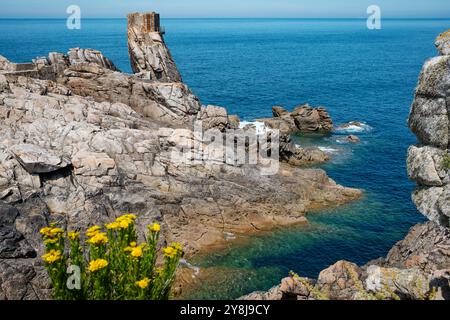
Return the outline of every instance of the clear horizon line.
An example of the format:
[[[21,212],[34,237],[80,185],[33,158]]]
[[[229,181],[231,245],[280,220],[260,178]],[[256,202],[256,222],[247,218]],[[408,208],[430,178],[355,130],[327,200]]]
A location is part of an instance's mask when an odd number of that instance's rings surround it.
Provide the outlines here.
[[[196,20],[203,19],[230,19],[228,20],[237,19],[273,19],[296,20],[327,20],[331,19],[338,20],[367,20],[367,17],[162,17],[161,20],[168,19],[175,19],[179,20],[183,19],[187,20],[188,19]],[[438,17],[387,17],[382,20],[450,20],[450,18]],[[61,17],[19,17],[4,17],[0,16],[0,19],[9,20],[14,20],[18,19],[25,20],[40,20],[44,19],[49,20],[63,20],[67,19],[67,16]],[[125,17],[86,17],[81,19],[92,19],[90,20],[98,19],[115,19],[119,20],[122,19],[126,19],[126,15]]]

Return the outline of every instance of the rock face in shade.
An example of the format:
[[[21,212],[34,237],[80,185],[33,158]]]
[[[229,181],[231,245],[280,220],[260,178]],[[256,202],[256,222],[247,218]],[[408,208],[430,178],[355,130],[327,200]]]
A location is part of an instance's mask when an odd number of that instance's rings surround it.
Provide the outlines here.
[[[175,64],[168,48],[164,43],[163,34],[160,24],[159,14],[153,13],[133,13],[128,15],[128,45],[130,58],[133,72],[143,78],[163,82],[181,82],[182,78]]]
[[[386,258],[375,260],[360,268],[348,262],[340,261],[321,272],[317,280],[292,276],[282,280],[281,284],[266,292],[256,292],[242,298],[252,300],[281,299],[298,300],[313,299],[364,299],[433,299],[450,300],[450,159],[449,142],[450,122],[449,117],[450,105],[450,30],[437,37],[436,45],[441,55],[427,61],[421,72],[409,118],[409,126],[418,138],[418,144],[410,147],[408,151],[407,164],[408,177],[418,183],[412,197],[419,211],[431,221],[414,226],[403,240],[399,242],[391,249]],[[274,112],[277,116],[284,116],[285,112],[277,108]]]
[[[323,170],[295,167],[287,163],[299,164],[316,162],[321,156],[296,147],[287,135],[281,141],[279,170],[272,175],[261,175],[261,165],[232,163],[222,154],[223,150],[199,140],[192,130],[194,120],[201,120],[205,129],[215,129],[221,138],[227,128],[236,128],[238,120],[228,115],[224,107],[204,106],[188,87],[168,72],[167,79],[143,79],[142,75],[130,75],[119,72],[112,62],[96,50],[76,48],[67,54],[51,53],[28,64],[15,64],[0,58],[0,299],[41,299],[50,297],[51,288],[40,258],[44,251],[38,230],[52,221],[68,230],[83,229],[95,224],[103,224],[124,213],[132,212],[138,215],[138,233],[142,236],[147,225],[156,221],[162,225],[162,242],[180,241],[184,244],[189,255],[212,246],[226,244],[226,233],[246,233],[306,222],[305,214],[309,209],[341,204],[358,199],[362,191],[337,185]],[[181,148],[196,145],[206,149],[217,161],[195,162],[202,159],[198,149],[193,149],[186,161],[179,161],[176,156]],[[158,51],[147,51],[146,60],[159,59]],[[234,148],[232,143],[225,153]]]
[[[279,130],[285,134],[290,134],[300,132],[321,132],[325,133],[333,131],[333,123],[331,118],[327,111],[323,107],[313,108],[306,104],[306,105],[297,106],[292,112],[289,112],[285,109],[279,106],[275,106],[272,108],[273,118],[261,119],[257,121],[263,122],[270,128]]]

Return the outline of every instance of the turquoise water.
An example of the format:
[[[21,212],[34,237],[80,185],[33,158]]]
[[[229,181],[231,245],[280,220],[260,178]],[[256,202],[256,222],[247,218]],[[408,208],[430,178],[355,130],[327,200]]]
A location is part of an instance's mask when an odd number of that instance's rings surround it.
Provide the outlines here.
[[[300,145],[319,145],[332,152],[333,160],[323,167],[340,184],[365,189],[365,197],[359,202],[324,211],[311,213],[308,217],[310,226],[276,231],[260,236],[252,237],[243,243],[210,255],[197,257],[194,262],[210,275],[202,282],[202,288],[188,295],[193,298],[234,298],[254,290],[265,290],[274,285],[291,270],[306,276],[316,277],[319,271],[338,260],[345,259],[362,264],[386,254],[391,246],[403,237],[411,226],[423,220],[411,202],[410,195],[414,186],[406,177],[405,158],[407,147],[416,141],[408,129],[406,122],[419,72],[424,61],[436,53],[432,44],[439,33],[450,28],[450,20],[385,20],[381,31],[366,30],[364,20],[318,20],[242,19],[226,20],[214,19],[182,20],[163,20],[167,32],[166,40],[186,82],[204,102],[225,106],[232,112],[249,121],[271,115],[271,105],[282,105],[289,108],[305,102],[326,107],[337,124],[353,120],[367,122],[367,130],[355,133],[363,140],[359,145],[348,145],[339,141],[347,132],[339,132],[329,136],[300,136],[295,138]],[[81,31],[68,31],[63,20],[0,20],[0,53],[13,61],[26,61],[50,51],[64,51],[75,46],[100,49],[124,71],[130,71],[127,53],[125,20],[83,20]]]

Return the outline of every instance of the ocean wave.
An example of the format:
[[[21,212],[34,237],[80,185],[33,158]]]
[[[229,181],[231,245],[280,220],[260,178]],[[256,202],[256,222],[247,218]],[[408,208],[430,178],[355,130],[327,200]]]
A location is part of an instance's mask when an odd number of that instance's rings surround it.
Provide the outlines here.
[[[339,152],[339,150],[334,148],[328,147],[320,146],[317,148],[326,153],[333,154]]]
[[[334,154],[339,152],[340,150],[338,149],[326,146],[317,146],[314,148],[316,148],[326,153],[330,154]],[[302,148],[304,147],[296,143],[296,147],[298,148]]]
[[[371,126],[366,123],[362,122],[349,122],[349,123],[341,125],[335,129],[335,132],[340,133],[356,133],[369,132],[373,130]]]

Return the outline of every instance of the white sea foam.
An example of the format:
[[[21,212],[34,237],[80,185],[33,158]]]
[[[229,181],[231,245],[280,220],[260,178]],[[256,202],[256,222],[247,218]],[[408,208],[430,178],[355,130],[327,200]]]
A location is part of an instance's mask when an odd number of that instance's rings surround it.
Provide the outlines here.
[[[334,130],[337,132],[342,133],[355,133],[368,132],[374,129],[369,125],[365,123],[361,123],[355,124],[349,123],[349,124],[343,127],[338,127]]]
[[[335,148],[323,146],[317,146],[318,149],[326,153],[332,154],[340,152],[338,151],[340,150]],[[297,148],[302,148],[302,146],[297,144],[296,145]]]
[[[254,122],[246,121],[241,121],[239,125],[239,128],[243,129],[245,127],[249,125],[253,125],[254,126],[256,130],[256,134],[261,135],[259,134],[264,134],[269,130],[263,122],[253,121]]]
[[[326,153],[330,153],[330,154],[339,152],[339,150],[334,148],[329,147],[319,146],[318,149],[320,149],[322,151]]]

